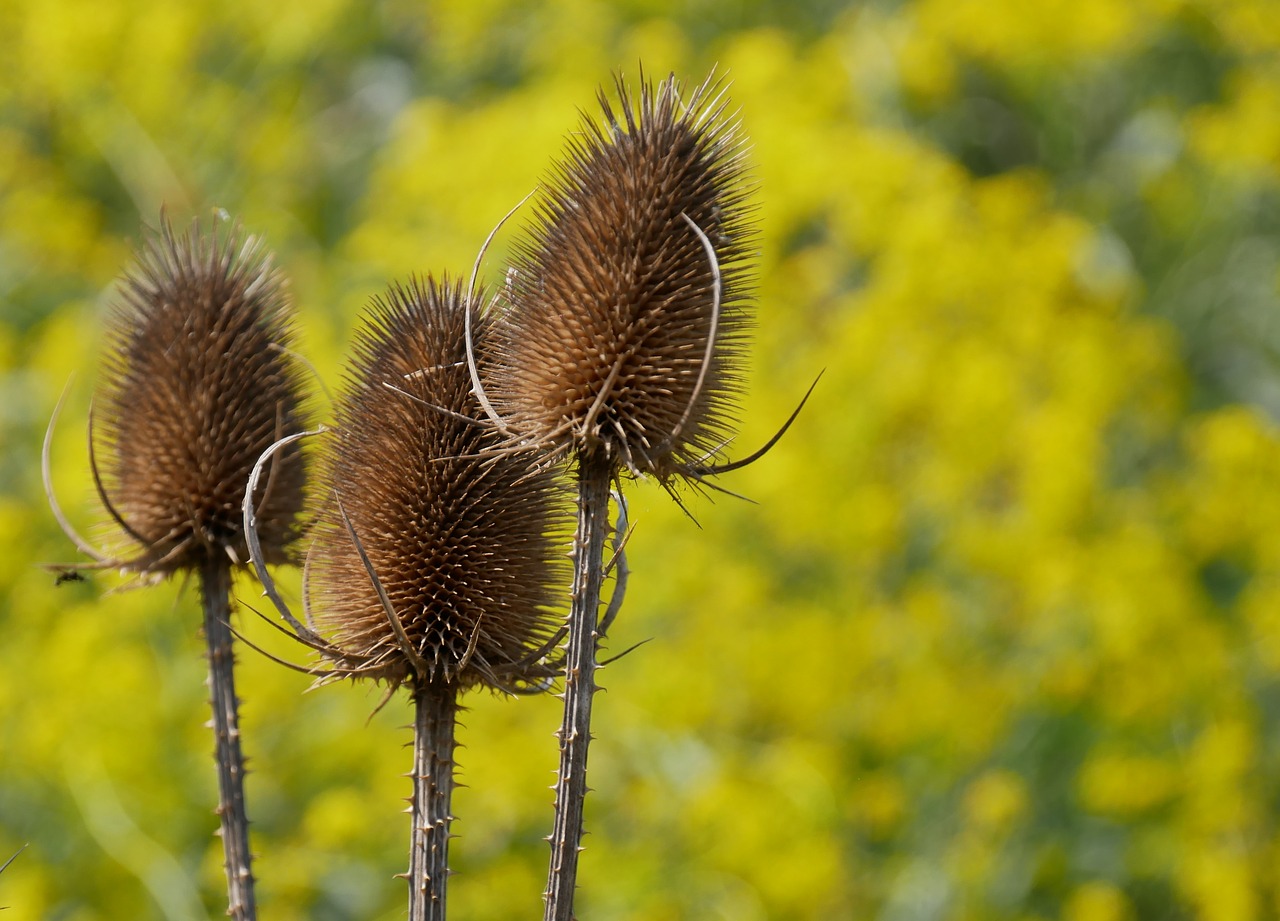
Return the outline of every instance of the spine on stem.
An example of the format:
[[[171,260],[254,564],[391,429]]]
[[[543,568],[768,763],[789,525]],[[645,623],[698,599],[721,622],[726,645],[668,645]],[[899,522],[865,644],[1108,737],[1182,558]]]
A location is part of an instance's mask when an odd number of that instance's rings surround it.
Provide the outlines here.
[[[587,768],[592,702],[597,687],[594,676],[598,638],[597,628],[609,510],[610,464],[606,458],[583,457],[579,467],[579,497],[571,609],[565,662],[564,714],[559,736],[560,757],[555,792],[555,821],[550,839],[551,853],[544,917],[545,921],[569,921],[572,917],[587,784]]]
[[[229,902],[228,914],[237,921],[251,921],[257,917],[244,785],[245,769],[240,740],[238,701],[235,688],[233,638],[229,622],[231,573],[229,561],[213,558],[206,562],[201,571],[204,623],[209,669],[209,684],[219,789],[219,815]]]
[[[446,914],[446,899],[452,794],[454,783],[455,722],[458,707],[456,688],[438,681],[421,684],[413,695],[415,715],[412,821],[410,852],[410,921],[444,921]]]

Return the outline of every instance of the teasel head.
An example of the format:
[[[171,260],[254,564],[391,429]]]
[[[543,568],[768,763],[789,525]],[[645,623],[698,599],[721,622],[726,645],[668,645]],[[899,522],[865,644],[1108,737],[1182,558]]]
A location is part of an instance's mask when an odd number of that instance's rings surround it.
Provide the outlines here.
[[[96,559],[96,565],[156,575],[195,569],[217,558],[234,563],[248,560],[240,510],[249,473],[260,454],[283,436],[305,428],[303,365],[293,350],[295,332],[284,280],[257,237],[202,230],[197,220],[187,233],[176,234],[162,213],[159,230],[148,234],[123,278],[105,330],[105,358],[90,418],[90,461],[100,499],[125,538],[121,553],[99,553],[70,530],[55,501],[53,509],[73,540]],[[282,563],[299,532],[297,519],[304,506],[305,461],[296,447],[275,456],[258,508],[264,557]]]
[[[520,452],[492,452],[503,441],[483,417],[472,391],[464,340],[468,299],[461,285],[427,278],[392,287],[372,308],[354,343],[347,392],[336,409],[336,423],[320,450],[319,502],[308,559],[305,590],[312,624],[301,633],[335,666],[329,674],[369,677],[397,685],[446,684],[461,690],[475,686],[514,692],[542,688],[556,671],[545,660],[560,638],[554,607],[564,573],[557,542],[563,535],[564,498],[548,470]],[[492,326],[481,319],[472,331],[474,348],[486,358]]]
[[[653,475],[663,483],[678,475],[701,475],[733,434],[733,402],[740,389],[751,298],[755,235],[741,133],[724,100],[723,84],[713,76],[686,94],[673,76],[655,86],[642,80],[638,96],[618,77],[616,103],[600,92],[603,121],[587,117],[545,185],[510,269],[490,367],[480,377],[495,420],[516,444],[537,444],[558,454],[608,457],[614,470]]]

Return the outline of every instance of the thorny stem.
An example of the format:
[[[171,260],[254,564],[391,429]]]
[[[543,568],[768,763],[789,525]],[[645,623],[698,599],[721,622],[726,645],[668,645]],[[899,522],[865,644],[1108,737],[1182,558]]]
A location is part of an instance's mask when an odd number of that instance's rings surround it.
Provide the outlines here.
[[[256,911],[244,787],[245,766],[241,749],[237,699],[234,682],[234,656],[229,618],[231,573],[229,560],[211,557],[201,569],[204,623],[209,669],[209,683],[219,784],[219,804],[217,812],[220,818],[229,904],[227,914],[237,921],[255,921]]]
[[[555,791],[555,820],[550,840],[551,854],[547,889],[544,894],[544,921],[572,921],[583,822],[583,809],[587,788],[586,778],[592,699],[597,688],[594,680],[604,549],[608,532],[610,468],[607,458],[585,455],[579,461],[579,493],[577,531],[574,548],[574,573],[566,661],[563,722],[559,733],[560,759]]]
[[[410,883],[409,921],[444,921],[446,914],[446,894],[451,816],[457,700],[457,688],[442,682],[419,682],[413,697],[415,712],[412,824],[409,879]]]

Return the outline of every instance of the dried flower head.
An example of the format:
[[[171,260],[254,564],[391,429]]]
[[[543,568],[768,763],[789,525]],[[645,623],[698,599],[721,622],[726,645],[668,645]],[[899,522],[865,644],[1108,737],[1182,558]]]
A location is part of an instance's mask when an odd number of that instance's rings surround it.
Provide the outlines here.
[[[348,393],[338,407],[336,431],[324,449],[321,482],[326,484],[311,553],[307,592],[319,632],[328,638],[330,656],[353,672],[398,684],[407,680],[515,690],[542,681],[553,672],[542,660],[558,638],[553,606],[562,574],[555,543],[562,505],[549,471],[531,469],[527,455],[491,452],[501,440],[484,419],[471,389],[464,338],[468,299],[460,285],[429,279],[391,288],[385,299],[376,299],[366,324],[356,337]],[[484,356],[490,327],[482,320],[474,331],[474,343]]]
[[[106,508],[142,550],[135,558],[115,563],[140,572],[163,573],[200,566],[214,557],[247,560],[240,510],[248,476],[259,455],[282,436],[304,428],[302,369],[292,350],[294,335],[283,280],[254,236],[240,240],[236,231],[202,233],[197,221],[189,232],[176,237],[163,215],[159,230],[147,239],[122,283],[120,299],[108,323],[105,366],[98,392],[100,450],[106,455],[99,485]],[[303,507],[304,462],[297,448],[277,455],[258,506],[265,556],[274,563],[285,560],[287,545],[297,537],[296,517]]]
[[[673,76],[657,86],[642,82],[638,101],[619,77],[617,109],[602,91],[603,123],[587,118],[549,180],[526,239],[519,244],[506,293],[509,305],[499,324],[493,362],[483,382],[498,417],[514,439],[580,455],[604,454],[616,469],[653,474],[662,481],[700,466],[726,443],[732,427],[731,401],[739,389],[750,294],[749,258],[755,246],[738,124],[726,111],[721,82],[708,79],[685,97]]]

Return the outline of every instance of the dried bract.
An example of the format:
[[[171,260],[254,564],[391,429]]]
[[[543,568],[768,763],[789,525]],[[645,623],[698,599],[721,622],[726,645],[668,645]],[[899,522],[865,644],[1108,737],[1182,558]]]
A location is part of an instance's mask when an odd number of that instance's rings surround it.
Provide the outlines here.
[[[744,177],[743,146],[737,122],[727,113],[719,82],[709,79],[684,97],[674,76],[655,86],[643,82],[638,100],[619,78],[617,107],[601,92],[604,122],[587,118],[549,180],[526,238],[518,246],[506,291],[507,307],[498,321],[494,361],[484,377],[484,387],[513,441],[578,455],[600,454],[609,458],[614,469],[655,475],[661,482],[703,466],[730,438],[732,401],[740,388],[755,236],[746,198],[752,188]]]

